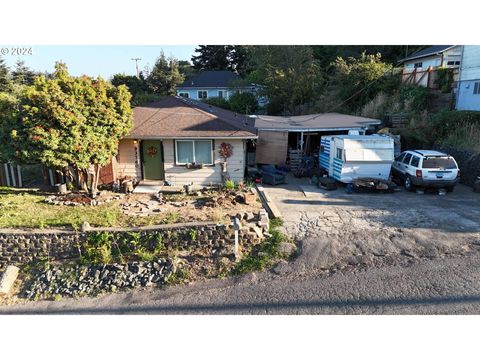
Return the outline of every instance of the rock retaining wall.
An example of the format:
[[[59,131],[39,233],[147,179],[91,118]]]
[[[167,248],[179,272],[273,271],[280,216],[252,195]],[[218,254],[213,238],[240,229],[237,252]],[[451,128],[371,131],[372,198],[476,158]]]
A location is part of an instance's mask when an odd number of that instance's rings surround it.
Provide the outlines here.
[[[197,249],[211,251],[220,250],[228,246],[233,246],[234,231],[231,225],[227,225],[211,223],[187,223],[183,224],[173,224],[134,228],[121,229],[115,228],[96,228],[84,232],[64,231],[52,231],[36,230],[30,231],[8,230],[0,230],[0,265],[11,264],[21,265],[36,260],[47,257],[51,260],[76,259],[80,256],[81,245],[91,233],[108,232],[115,233],[120,241],[123,239],[128,240],[134,232],[139,234],[141,240],[150,239],[160,239],[166,249],[189,250]],[[257,242],[262,236],[262,228],[258,227],[255,222],[247,226],[243,227],[239,234],[240,245],[245,246]]]

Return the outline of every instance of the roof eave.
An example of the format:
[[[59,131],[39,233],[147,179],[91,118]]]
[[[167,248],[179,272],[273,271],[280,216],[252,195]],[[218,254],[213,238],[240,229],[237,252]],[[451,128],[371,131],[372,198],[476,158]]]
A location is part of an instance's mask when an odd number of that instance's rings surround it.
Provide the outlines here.
[[[420,56],[408,57],[404,59],[400,60],[399,64],[402,64],[406,62],[407,61],[414,60],[427,57],[436,55],[440,55],[444,52],[458,45],[453,45],[451,46],[446,48],[440,51],[430,53],[421,55]]]

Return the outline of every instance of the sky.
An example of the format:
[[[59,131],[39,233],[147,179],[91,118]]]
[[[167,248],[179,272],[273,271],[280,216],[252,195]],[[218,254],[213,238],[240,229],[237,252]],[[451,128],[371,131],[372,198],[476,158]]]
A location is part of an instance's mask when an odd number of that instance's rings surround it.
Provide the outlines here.
[[[32,55],[27,54],[22,56],[13,55],[12,46],[8,46],[0,45],[1,53],[6,54],[4,48],[8,50],[7,54],[1,56],[12,69],[18,59],[24,60],[27,66],[33,70],[42,72],[47,71],[52,72],[56,61],[62,61],[67,64],[70,74],[77,76],[86,74],[94,77],[101,76],[107,79],[117,73],[123,73],[132,75],[136,75],[135,61],[131,60],[133,58],[142,58],[139,62],[139,69],[141,70],[146,66],[152,67],[159,54],[163,50],[166,56],[173,56],[179,60],[190,60],[194,52],[196,45],[168,46],[142,46],[136,45],[128,46],[124,45],[118,46],[105,46],[101,45],[91,46],[76,45],[72,46],[17,46],[23,48],[32,48]]]

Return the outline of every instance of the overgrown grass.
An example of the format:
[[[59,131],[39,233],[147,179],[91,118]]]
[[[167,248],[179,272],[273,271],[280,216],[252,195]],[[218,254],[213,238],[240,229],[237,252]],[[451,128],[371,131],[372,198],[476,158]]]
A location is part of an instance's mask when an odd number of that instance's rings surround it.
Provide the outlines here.
[[[105,232],[91,232],[88,236],[85,242],[81,244],[80,253],[81,253],[80,262],[86,264],[98,264],[123,263],[136,260],[141,261],[151,261],[161,256],[166,254],[165,246],[161,234],[148,234],[142,237],[138,232],[121,233]]]
[[[279,246],[286,238],[279,228],[284,222],[278,218],[276,219],[270,219],[270,225],[269,232],[271,236],[255,247],[238,263],[232,271],[233,275],[238,275],[253,271],[257,271],[265,269],[271,266],[281,258],[279,251]]]
[[[52,228],[56,227],[71,228],[78,230],[82,223],[86,221],[93,226],[100,227],[127,226],[137,226],[150,225],[164,223],[174,223],[183,221],[180,215],[176,212],[165,213],[147,217],[128,216],[124,214],[116,201],[109,203],[96,206],[69,206],[53,205],[44,203],[45,194],[35,190],[17,189],[4,187],[0,187],[0,228]]]

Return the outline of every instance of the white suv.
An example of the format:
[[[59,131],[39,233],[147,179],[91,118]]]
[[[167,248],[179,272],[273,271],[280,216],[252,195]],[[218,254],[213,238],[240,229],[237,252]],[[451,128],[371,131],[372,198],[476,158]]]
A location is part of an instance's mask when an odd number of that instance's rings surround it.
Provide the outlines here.
[[[404,185],[407,190],[411,191],[418,187],[425,187],[444,188],[448,191],[452,191],[459,180],[460,174],[457,163],[453,157],[447,154],[436,151],[426,150],[412,150],[401,153],[395,160],[392,165],[392,176],[404,180]]]

